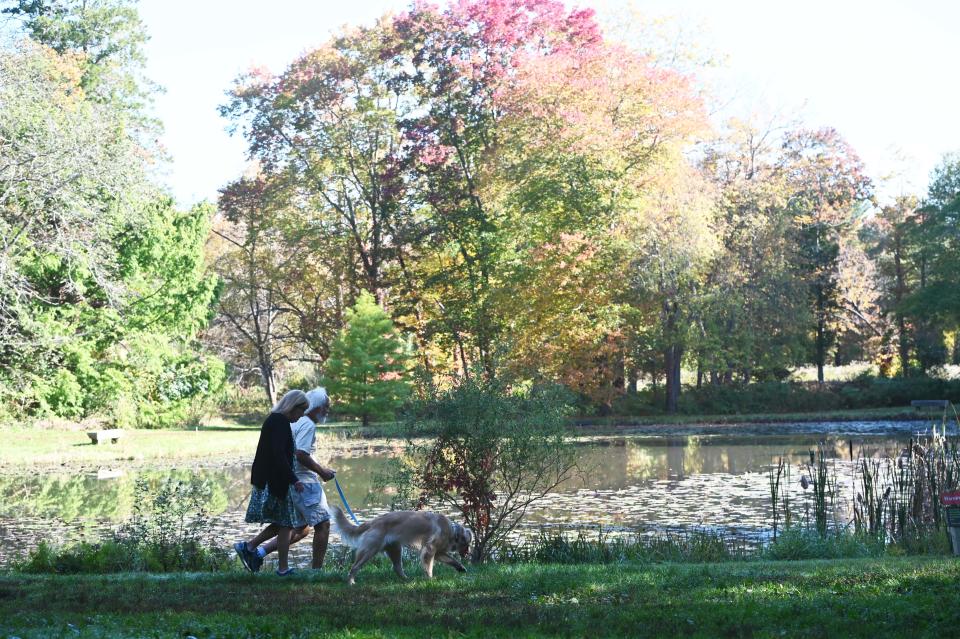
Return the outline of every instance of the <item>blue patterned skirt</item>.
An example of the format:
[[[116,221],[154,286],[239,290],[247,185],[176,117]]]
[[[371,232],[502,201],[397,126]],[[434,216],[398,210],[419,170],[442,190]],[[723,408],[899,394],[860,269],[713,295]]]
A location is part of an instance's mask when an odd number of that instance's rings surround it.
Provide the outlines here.
[[[252,491],[245,519],[246,523],[270,523],[293,528],[302,525],[302,519],[297,510],[292,497],[293,487],[289,488],[285,498],[278,498],[269,492],[268,488],[262,489],[252,485]]]

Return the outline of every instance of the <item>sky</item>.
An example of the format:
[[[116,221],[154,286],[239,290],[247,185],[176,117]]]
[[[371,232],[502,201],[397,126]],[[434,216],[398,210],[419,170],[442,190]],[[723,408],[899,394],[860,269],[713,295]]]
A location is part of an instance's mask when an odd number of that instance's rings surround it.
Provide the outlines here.
[[[650,20],[666,20],[667,29],[721,61],[702,75],[714,97],[717,123],[728,117],[793,118],[811,127],[834,126],[862,156],[883,197],[925,192],[929,174],[945,152],[960,150],[960,84],[956,78],[960,49],[949,30],[960,23],[960,3],[953,0],[724,0],[581,0],[567,5],[596,8],[600,18],[614,28],[636,12]],[[173,160],[160,176],[183,206],[205,199],[215,201],[218,189],[242,174],[247,163],[243,139],[230,136],[217,110],[234,78],[251,66],[265,66],[278,73],[298,55],[321,44],[342,25],[368,23],[388,11],[401,12],[410,0],[354,0],[346,2],[274,0],[269,3],[251,0],[141,0],[139,7],[149,34],[147,75],[166,90],[156,99],[155,110],[165,129],[161,142]]]

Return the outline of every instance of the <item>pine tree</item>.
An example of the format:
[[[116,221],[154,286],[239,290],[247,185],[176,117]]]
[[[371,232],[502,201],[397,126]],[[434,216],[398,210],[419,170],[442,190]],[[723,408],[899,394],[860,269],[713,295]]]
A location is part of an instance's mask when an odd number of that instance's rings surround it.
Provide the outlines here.
[[[403,376],[407,357],[402,340],[398,334],[391,319],[368,292],[363,292],[352,309],[347,312],[347,324],[333,344],[326,368],[326,385],[340,412],[362,418],[364,426],[372,419],[389,419],[409,393],[409,386]]]

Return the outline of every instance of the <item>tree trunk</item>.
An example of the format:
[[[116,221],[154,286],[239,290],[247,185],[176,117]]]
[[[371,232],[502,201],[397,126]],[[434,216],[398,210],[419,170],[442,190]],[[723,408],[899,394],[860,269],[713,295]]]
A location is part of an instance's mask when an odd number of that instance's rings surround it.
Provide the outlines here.
[[[906,293],[906,281],[902,260],[903,249],[901,232],[898,228],[895,232],[894,253],[894,260],[896,283],[894,293],[894,308],[899,308]],[[898,310],[896,314],[896,321],[898,336],[898,351],[900,362],[900,377],[908,377],[910,373],[909,352],[909,339],[904,314]]]
[[[663,306],[664,318],[664,334],[670,344],[664,351],[665,385],[665,408],[669,414],[676,413],[680,391],[680,373],[683,348],[677,336],[677,321],[679,313],[679,308],[676,302],[665,302]]]
[[[627,377],[625,355],[623,348],[619,348],[615,350],[613,366],[613,377],[612,384],[619,394],[625,394],[627,384],[626,377]]]
[[[909,345],[907,329],[904,315],[898,312],[896,315],[898,334],[898,351],[900,362],[900,377],[910,377]]]
[[[266,397],[271,407],[275,405],[277,401],[277,393],[275,372],[272,366],[267,359],[264,354],[261,354],[260,363],[262,382]]]
[[[822,286],[817,285],[817,296],[816,315],[817,323],[815,349],[815,360],[817,368],[817,374],[818,384],[822,385],[824,382],[824,368],[826,353],[826,328],[825,307],[824,292]]]
[[[677,343],[665,350],[665,374],[666,396],[665,407],[668,413],[672,414],[677,412],[680,393],[680,380],[682,353],[682,347]]]
[[[635,363],[632,363],[629,369],[627,380],[627,386],[626,390],[627,394],[634,395],[636,394],[641,372],[638,368]]]

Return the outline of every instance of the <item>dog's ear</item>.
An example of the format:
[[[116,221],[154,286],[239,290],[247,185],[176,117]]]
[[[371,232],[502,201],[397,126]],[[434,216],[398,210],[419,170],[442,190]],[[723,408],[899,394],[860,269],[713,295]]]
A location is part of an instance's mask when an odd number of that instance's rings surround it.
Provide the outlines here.
[[[466,527],[462,527],[462,533],[465,543],[468,547],[471,543],[472,545],[473,534],[470,528]]]

